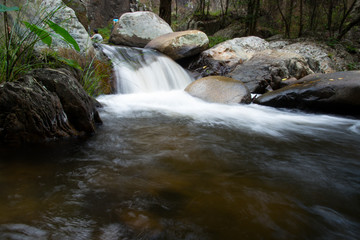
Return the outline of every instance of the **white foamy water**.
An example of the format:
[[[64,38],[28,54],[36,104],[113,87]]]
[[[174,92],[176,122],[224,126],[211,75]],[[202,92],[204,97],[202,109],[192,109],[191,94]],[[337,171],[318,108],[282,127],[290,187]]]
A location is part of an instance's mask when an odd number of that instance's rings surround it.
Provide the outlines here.
[[[124,47],[115,47],[102,45],[104,53],[112,60],[117,82],[118,95],[99,96],[98,100],[105,105],[102,117],[139,117],[143,116],[156,117],[160,114],[172,117],[192,119],[195,123],[220,126],[250,131],[273,136],[282,136],[286,133],[296,132],[310,135],[325,132],[329,129],[333,131],[348,131],[356,134],[360,134],[360,121],[326,115],[312,114],[283,110],[257,105],[245,105],[241,104],[231,105],[208,103],[187,94],[183,89],[193,80],[183,68],[169,58],[152,50]]]
[[[159,114],[180,118],[192,119],[195,123],[224,126],[239,129],[246,129],[250,131],[267,134],[275,136],[281,136],[284,131],[299,132],[303,134],[315,134],[315,131],[327,131],[328,128],[332,131],[343,131],[344,129],[352,133],[359,134],[360,128],[360,121],[356,120],[326,115],[312,114],[308,114],[301,112],[294,112],[267,107],[253,104],[249,105],[237,104],[239,105],[229,105],[209,103],[193,97],[181,90],[173,90],[175,91],[145,93],[110,95],[97,98],[104,106],[103,116],[129,117],[152,116],[156,117]]]
[[[114,70],[117,81],[117,92],[122,94],[131,93],[153,92],[161,90],[166,91],[174,89],[183,89],[193,80],[182,67],[166,56],[149,49],[145,49],[124,47],[117,47],[102,45],[103,52],[111,59],[114,67]]]

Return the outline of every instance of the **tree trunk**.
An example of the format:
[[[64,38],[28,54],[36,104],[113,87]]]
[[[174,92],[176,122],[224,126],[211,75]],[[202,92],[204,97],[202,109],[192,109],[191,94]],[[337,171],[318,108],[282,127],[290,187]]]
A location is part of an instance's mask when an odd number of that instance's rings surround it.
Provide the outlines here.
[[[299,15],[300,13],[299,20],[299,28],[298,37],[301,37],[303,33],[303,25],[304,27],[303,20],[303,0],[300,0],[300,11]]]
[[[327,29],[329,32],[331,37],[332,35],[333,37],[332,28],[332,22],[333,14],[334,4],[334,0],[329,0],[329,3],[327,15]]]
[[[345,35],[347,32],[351,30],[351,28],[352,28],[357,25],[360,24],[360,15],[358,15],[357,18],[356,18],[351,22],[342,30],[337,38],[337,40],[341,40]]]
[[[172,0],[161,0],[160,2],[159,15],[160,17],[170,25],[171,25],[171,4]]]

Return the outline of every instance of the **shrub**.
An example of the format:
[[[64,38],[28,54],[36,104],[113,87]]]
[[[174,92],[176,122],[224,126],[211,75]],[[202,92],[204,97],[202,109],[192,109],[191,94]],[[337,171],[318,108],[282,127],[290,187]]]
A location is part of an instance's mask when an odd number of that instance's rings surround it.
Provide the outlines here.
[[[230,39],[225,37],[219,36],[216,37],[212,36],[207,37],[209,38],[209,46],[210,48],[218,44],[227,40],[228,40]]]

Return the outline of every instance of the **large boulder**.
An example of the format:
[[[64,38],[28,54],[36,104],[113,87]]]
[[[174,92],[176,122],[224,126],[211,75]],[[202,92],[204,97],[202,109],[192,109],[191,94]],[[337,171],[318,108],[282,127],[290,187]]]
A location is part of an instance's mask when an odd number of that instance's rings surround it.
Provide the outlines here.
[[[297,81],[293,84],[275,91],[264,94],[255,100],[255,103],[269,106],[285,108],[295,108],[308,111],[348,115],[360,117],[360,71],[351,71],[347,72],[338,72],[326,74],[315,74],[307,76]]]
[[[15,82],[11,82],[0,85],[0,143],[13,144],[30,143],[39,142],[50,139],[64,137],[72,136],[77,134],[76,130],[70,124],[61,104],[60,99],[54,94],[49,91],[31,76],[27,76]]]
[[[295,43],[289,40],[276,40],[269,42],[258,37],[242,37],[223,42],[201,53],[200,56],[192,61],[188,68],[198,73],[203,77],[211,75],[218,75],[227,76],[244,82],[252,93],[262,93],[282,87],[287,83],[280,80],[292,78],[296,80],[309,74],[316,73],[327,73],[346,69],[346,65],[352,62],[356,62],[348,53],[340,48],[333,49],[323,44],[314,43],[307,41]]]
[[[195,55],[205,50],[208,46],[209,40],[206,34],[200,31],[196,30],[189,30],[185,31],[170,33],[166,34],[158,37],[149,42],[145,47],[146,48],[156,49],[161,52],[175,60]]]
[[[74,78],[65,70],[40,69],[33,71],[31,75],[27,75],[15,82],[9,82],[0,85],[0,142],[10,144],[35,143],[58,138],[83,135],[94,132],[96,125],[102,123],[96,108],[96,101],[90,98],[84,91]]]
[[[77,80],[67,71],[63,69],[59,70],[46,68],[47,69],[39,69],[32,71],[31,75],[32,75],[51,92],[55,93],[59,98],[66,114],[70,122],[78,131],[82,131],[88,133],[94,132],[96,128],[96,123],[102,123],[96,108],[97,102],[93,98],[89,97]]]
[[[71,36],[76,40],[82,52],[85,52],[89,50],[93,49],[92,42],[88,33],[84,26],[80,23],[73,9],[65,5],[62,0],[48,0],[44,1],[41,1],[40,7],[49,13],[60,6],[62,7],[55,12],[54,16],[51,20],[59,25],[68,31]],[[53,38],[53,44],[52,42],[53,47],[58,48],[69,48],[69,44],[57,38]]]
[[[283,80],[293,78],[299,79],[314,72],[309,67],[304,57],[298,54],[292,52],[279,50],[269,50],[271,49],[259,52],[253,55],[250,60],[246,61],[242,64],[237,65],[232,71],[224,75],[242,81],[249,89],[252,93],[262,93],[282,87]]]
[[[85,2],[81,0],[63,0],[64,3],[69,7],[74,10],[75,13],[79,21],[84,27],[87,30],[89,30],[90,26],[89,25],[89,21],[88,16],[87,7]]]
[[[199,57],[194,61],[190,64],[189,68],[198,72],[200,72],[203,77],[211,75],[224,75],[232,70],[236,66],[243,63],[251,58],[256,52],[261,51],[268,49],[269,43],[262,39],[257,37],[251,36],[252,37],[247,37],[231,39],[221,43],[201,53]]]
[[[19,17],[17,12],[9,12],[9,19],[12,26],[16,21],[18,25],[22,21],[26,21],[35,24],[41,23],[40,17],[50,17],[46,15],[53,14],[53,15],[50,19],[54,22],[62,27],[67,30],[72,37],[76,40],[82,52],[85,52],[93,49],[92,42],[89,35],[84,27],[79,21],[73,9],[67,6],[60,0],[31,1],[21,0],[8,0],[7,3],[8,6],[18,6],[21,10],[21,20]],[[63,48],[69,48],[69,44],[59,38],[53,37],[52,40],[52,48],[56,49]],[[48,46],[40,41],[36,44],[36,48],[39,49],[48,48]],[[14,27],[12,29],[20,35],[25,31]],[[0,28],[3,23],[0,20]],[[2,30],[0,33],[0,40],[1,38]]]
[[[251,96],[249,91],[245,85],[240,81],[235,80],[227,77],[219,76],[207,76],[209,77],[202,78],[195,81],[186,87],[185,91],[191,95],[195,97],[199,98],[208,102],[221,103],[227,104],[248,103],[251,101]]]
[[[170,26],[163,20],[158,16],[151,12],[144,11],[140,12],[126,13],[122,15],[118,22],[115,26],[110,37],[109,42],[118,45],[123,45],[135,47],[143,47],[147,44],[152,40],[162,35],[173,32]]]

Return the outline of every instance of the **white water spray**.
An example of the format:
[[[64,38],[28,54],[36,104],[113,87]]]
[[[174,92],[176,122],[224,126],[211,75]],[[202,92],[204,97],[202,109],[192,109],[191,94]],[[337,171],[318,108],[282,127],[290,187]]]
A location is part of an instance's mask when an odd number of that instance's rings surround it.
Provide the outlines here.
[[[168,57],[149,49],[134,48],[126,47],[115,47],[106,45],[102,45],[103,51],[111,60],[113,64],[117,83],[117,92],[122,94],[135,93],[140,93],[160,91],[167,91],[177,89],[184,89],[187,85],[191,83],[192,79],[186,71],[180,66]]]
[[[346,130],[351,134],[359,132],[360,121],[349,119],[322,115],[280,110],[273,108],[253,104],[249,105],[240,104],[230,105],[208,103],[196,98],[192,97],[183,90],[192,80],[185,70],[171,59],[152,50],[126,47],[114,47],[103,45],[103,50],[113,62],[117,80],[117,87],[120,94],[103,96],[97,99],[105,105],[103,113],[104,118],[116,116],[134,118],[141,116],[156,117],[160,114],[177,118],[187,118],[198,124],[216,126],[223,126],[271,136],[282,137],[297,132],[308,135],[319,135],[331,128],[340,131]]]

